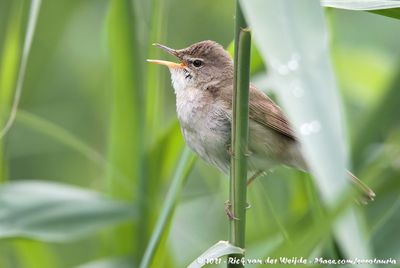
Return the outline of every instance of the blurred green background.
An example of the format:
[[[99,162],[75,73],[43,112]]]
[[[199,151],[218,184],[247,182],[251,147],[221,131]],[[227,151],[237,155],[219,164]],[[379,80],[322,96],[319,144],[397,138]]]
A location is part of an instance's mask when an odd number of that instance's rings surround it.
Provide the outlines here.
[[[39,180],[64,183],[103,193],[110,198],[133,204],[137,213],[133,219],[71,240],[39,241],[17,236],[0,238],[0,267],[13,268],[77,267],[98,260],[107,260],[87,267],[136,267],[146,247],[161,208],[184,145],[175,114],[175,101],[167,69],[146,64],[145,58],[170,58],[150,45],[157,42],[179,49],[201,40],[212,39],[227,47],[233,40],[234,1],[189,1],[184,0],[122,1],[88,0],[82,1],[44,0],[41,6],[23,85],[23,91],[15,123],[0,143],[0,181]],[[377,195],[376,201],[360,209],[366,223],[365,233],[375,258],[400,258],[400,114],[400,21],[371,13],[328,9],[326,13],[331,37],[332,57],[343,103],[351,145],[353,172],[372,187]],[[185,267],[211,245],[227,238],[227,222],[223,204],[228,195],[228,180],[215,169],[198,160],[188,178],[168,233],[164,235],[152,267]],[[258,180],[249,188],[248,199],[252,206],[248,212],[247,241],[249,257],[265,257],[275,247],[286,241],[296,240],[297,234],[318,218],[319,210],[310,176],[294,170],[278,167],[274,172]],[[0,0],[0,121],[3,125],[9,114],[12,96],[8,90],[14,88],[20,53],[25,35],[30,0]],[[331,240],[323,237],[320,256],[341,257]],[[13,197],[16,202],[24,200],[24,195]],[[253,72],[254,77],[261,74],[259,68]],[[0,197],[0,206],[8,206]],[[60,229],[68,235],[69,229]]]

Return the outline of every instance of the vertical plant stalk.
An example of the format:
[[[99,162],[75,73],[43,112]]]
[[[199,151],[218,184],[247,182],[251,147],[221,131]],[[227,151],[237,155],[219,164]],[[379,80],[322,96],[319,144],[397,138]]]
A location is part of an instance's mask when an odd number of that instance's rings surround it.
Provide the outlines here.
[[[238,0],[236,6],[235,31],[235,49],[234,72],[234,91],[232,103],[233,105],[232,136],[232,143],[233,153],[231,159],[230,192],[229,197],[231,208],[235,218],[230,221],[229,232],[229,242],[233,245],[241,248],[245,248],[245,236],[247,183],[247,164],[248,142],[248,125],[249,103],[249,90],[250,68],[251,35],[244,18]],[[230,263],[229,258],[240,258],[244,256],[240,255],[229,255],[228,258],[228,267],[243,267],[244,264]]]
[[[1,128],[0,133],[0,140],[2,139],[11,127],[15,119],[19,102],[21,96],[24,79],[28,60],[30,50],[33,38],[39,12],[41,3],[41,0],[32,0],[31,2],[27,27],[25,38],[22,50],[22,54],[19,68],[14,96],[13,102],[11,108],[10,115],[8,119],[5,124],[5,126]]]
[[[108,151],[108,178],[110,195],[118,199],[131,201],[138,196],[138,182],[143,175],[143,167],[142,162],[144,157],[143,137],[143,118],[144,108],[142,94],[143,90],[141,66],[139,54],[139,47],[134,28],[135,24],[134,12],[131,0],[113,0],[109,2],[108,27],[112,80],[112,102]],[[128,255],[138,251],[134,248],[137,238],[148,231],[129,225],[125,225],[116,230],[113,247],[119,255]],[[138,200],[140,213],[146,210],[144,203]],[[141,220],[145,221],[147,216],[140,216]]]

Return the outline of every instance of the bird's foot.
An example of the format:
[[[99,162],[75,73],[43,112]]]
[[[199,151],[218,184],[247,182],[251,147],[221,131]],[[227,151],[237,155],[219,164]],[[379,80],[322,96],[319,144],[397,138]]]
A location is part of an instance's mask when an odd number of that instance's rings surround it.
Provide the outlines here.
[[[235,155],[234,149],[232,147],[230,143],[227,143],[225,146],[227,151],[229,155],[234,157]],[[244,154],[246,157],[250,157],[253,153],[254,152],[248,151]]]
[[[239,220],[234,214],[231,209],[232,209],[232,205],[230,201],[228,200],[224,202],[224,210],[229,219],[229,220],[233,221],[231,220]]]
[[[231,220],[238,220],[240,219],[236,217],[232,211],[232,205],[230,201],[228,200],[224,202],[224,210],[230,221]],[[246,202],[246,206],[245,209],[250,209],[251,207],[251,205],[250,204]]]
[[[251,204],[247,202],[246,201],[246,205],[245,209],[250,209],[251,208]]]

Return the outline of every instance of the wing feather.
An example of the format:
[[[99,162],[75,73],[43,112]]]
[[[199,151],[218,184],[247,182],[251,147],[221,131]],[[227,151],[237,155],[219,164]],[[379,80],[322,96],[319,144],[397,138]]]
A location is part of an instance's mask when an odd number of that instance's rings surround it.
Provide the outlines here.
[[[250,84],[250,89],[249,96],[250,100],[249,109],[249,118],[261,125],[270,128],[287,137],[293,140],[297,140],[296,139],[295,135],[288,121],[279,106],[274,103],[268,96],[254,86]]]

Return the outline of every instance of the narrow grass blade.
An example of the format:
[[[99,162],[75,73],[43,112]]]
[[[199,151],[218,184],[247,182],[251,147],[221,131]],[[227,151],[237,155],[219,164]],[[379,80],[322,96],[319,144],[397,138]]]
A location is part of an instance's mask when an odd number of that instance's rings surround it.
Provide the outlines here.
[[[40,133],[65,145],[80,153],[86,157],[90,160],[101,166],[106,166],[106,161],[102,155],[94,149],[81,140],[76,136],[60,126],[45,119],[28,112],[21,110],[19,110],[17,114],[16,121],[25,125]]]
[[[12,3],[10,10],[11,15],[7,25],[0,61],[0,127],[3,128],[11,106],[17,78],[20,59],[21,58],[22,36],[21,32],[23,27],[23,14],[24,8],[23,1],[19,1],[17,0]]]
[[[32,0],[30,8],[27,28],[21,57],[20,65],[17,78],[16,86],[14,94],[14,99],[11,108],[10,115],[4,126],[0,131],[0,141],[11,127],[13,123],[16,116],[17,111],[19,102],[22,92],[22,90],[25,74],[27,64],[30,50],[33,38],[37,20],[41,4],[41,0]]]
[[[22,34],[21,33],[23,18],[24,5],[23,1],[17,1],[12,2],[10,10],[11,15],[6,29],[5,38],[1,55],[0,68],[0,133],[7,121],[7,117],[9,114],[10,107],[12,106],[12,100],[15,89],[16,78],[17,78],[20,59],[22,42],[21,38]],[[4,151],[5,141],[0,135],[0,182],[3,182],[7,180],[8,167]]]
[[[168,226],[171,220],[176,207],[176,205],[186,181],[195,161],[196,157],[190,152],[188,148],[185,148],[183,152],[173,177],[172,183],[166,196],[164,205],[162,209],[161,214],[156,224],[155,229],[153,232],[146,250],[139,267],[142,268],[150,267],[151,263],[156,251],[160,244],[161,238],[167,234],[168,230],[167,226]]]
[[[48,137],[61,144],[72,149],[81,154],[85,157],[90,161],[97,165],[101,169],[108,168],[108,171],[116,175],[115,179],[117,184],[124,185],[127,187],[130,185],[127,178],[121,173],[118,168],[107,162],[107,160],[102,154],[75,135],[61,126],[26,111],[19,109],[16,117],[16,121],[21,124],[34,130],[43,135]]]

